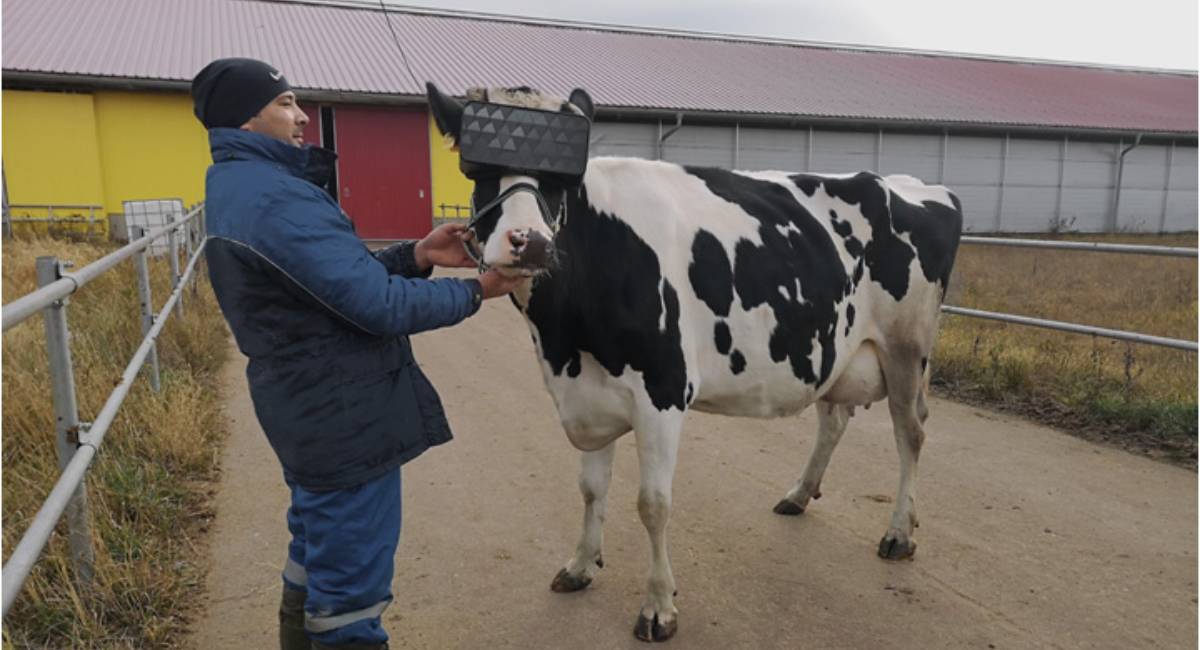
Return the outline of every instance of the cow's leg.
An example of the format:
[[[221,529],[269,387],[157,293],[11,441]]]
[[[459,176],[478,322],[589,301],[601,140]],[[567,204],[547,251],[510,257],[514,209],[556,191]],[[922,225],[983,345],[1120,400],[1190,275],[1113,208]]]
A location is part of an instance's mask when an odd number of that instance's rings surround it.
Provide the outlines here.
[[[676,633],[678,612],[674,605],[675,585],[667,551],[666,532],[672,497],[672,486],[683,416],[674,412],[659,414],[636,427],[641,481],[638,498],[638,511],[650,539],[650,567],[646,594],[634,631],[636,637],[644,641],[664,641]]]
[[[916,548],[912,533],[918,523],[915,507],[916,490],[915,485],[919,455],[924,441],[923,420],[928,411],[924,407],[921,354],[890,354],[883,365],[888,388],[888,405],[893,424],[900,464],[899,487],[889,529],[880,542],[878,552],[880,557],[891,560],[905,559],[912,556]]]
[[[819,428],[817,441],[802,476],[786,495],[774,508],[775,513],[785,515],[797,515],[803,513],[810,499],[820,499],[820,484],[831,456],[845,430],[850,417],[850,407],[821,400],[817,405]]]
[[[597,570],[604,566],[601,553],[607,497],[616,445],[615,441],[598,450],[582,452],[579,485],[584,502],[583,530],[574,555],[554,578],[550,589],[556,592],[571,592],[585,588],[593,579]]]

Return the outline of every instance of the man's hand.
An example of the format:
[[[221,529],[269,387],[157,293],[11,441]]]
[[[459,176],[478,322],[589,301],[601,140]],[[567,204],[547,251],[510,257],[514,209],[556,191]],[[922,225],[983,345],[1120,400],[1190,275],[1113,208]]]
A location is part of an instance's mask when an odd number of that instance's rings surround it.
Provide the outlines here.
[[[495,269],[491,269],[477,278],[481,285],[484,299],[507,295],[528,278],[524,276],[509,276],[501,273]]]
[[[416,244],[414,253],[418,267],[424,272],[433,266],[448,268],[474,268],[476,264],[467,253],[464,247],[464,241],[472,237],[463,224],[444,224],[431,232]]]

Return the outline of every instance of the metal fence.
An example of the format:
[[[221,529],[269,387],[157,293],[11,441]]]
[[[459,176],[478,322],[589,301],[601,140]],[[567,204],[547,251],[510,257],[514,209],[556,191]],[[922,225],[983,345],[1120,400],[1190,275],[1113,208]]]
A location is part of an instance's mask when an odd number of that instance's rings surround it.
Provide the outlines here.
[[[96,218],[97,212],[103,210],[103,206],[98,205],[46,204],[6,204],[4,215],[3,232],[6,237],[12,235],[12,224],[25,223],[41,223],[52,229],[56,225],[74,225],[87,224],[85,236],[89,239],[97,234],[96,227]],[[34,210],[47,212],[44,216],[31,216],[27,214],[13,216],[13,212],[23,212],[27,213]],[[57,209],[59,214],[54,214]]]
[[[193,277],[205,243],[204,207],[202,203],[171,224],[146,232],[139,227],[132,243],[72,273],[70,263],[49,256],[37,259],[38,289],[4,306],[1,319],[5,332],[39,312],[43,314],[52,385],[61,476],[2,570],[2,618],[6,616],[59,520],[67,513],[69,543],[76,577],[82,585],[92,582],[94,567],[83,479],[111,424],[147,359],[152,361],[151,383],[156,392],[160,389],[155,342],[173,310],[184,310],[184,290]],[[93,423],[80,422],[75,395],[75,383],[70,348],[66,298],[100,275],[132,257],[137,269],[144,338]],[[153,312],[146,249],[165,236],[168,240],[173,291],[157,314]],[[181,274],[179,265],[180,252],[184,253],[188,263]]]
[[[1196,352],[1198,348],[1197,342],[1045,319],[945,305],[941,309],[948,314],[999,321],[1042,328],[1173,348]],[[965,244],[1114,253],[1198,258],[1198,249],[1190,248],[1084,242],[1056,241],[965,236],[960,241]]]

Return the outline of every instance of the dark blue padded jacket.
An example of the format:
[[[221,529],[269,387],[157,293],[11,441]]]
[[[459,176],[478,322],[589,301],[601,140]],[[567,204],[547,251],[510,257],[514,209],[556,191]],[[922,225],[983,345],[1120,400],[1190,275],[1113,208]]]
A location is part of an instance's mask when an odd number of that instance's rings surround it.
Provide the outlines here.
[[[209,131],[213,160],[206,178],[207,264],[217,300],[243,354],[249,358],[247,377],[257,417],[282,465],[286,479],[311,490],[341,489],[371,480],[452,437],[440,398],[413,358],[408,335],[458,323],[478,310],[482,295],[478,280],[430,279],[417,268],[412,241],[375,253],[369,252],[338,205],[322,189],[336,156],[331,152],[311,146],[299,148],[263,135],[220,127]]]

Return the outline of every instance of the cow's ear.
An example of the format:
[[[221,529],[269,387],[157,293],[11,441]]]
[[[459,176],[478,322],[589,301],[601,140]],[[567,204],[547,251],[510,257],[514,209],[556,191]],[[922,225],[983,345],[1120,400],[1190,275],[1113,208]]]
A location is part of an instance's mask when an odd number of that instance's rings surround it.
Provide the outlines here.
[[[594,119],[595,108],[592,100],[589,94],[584,90],[580,88],[576,88],[569,96],[569,101],[578,108],[584,115],[590,119]]]
[[[445,95],[431,82],[427,82],[426,86],[427,98],[436,123],[440,132],[452,140],[455,146],[457,146],[461,129],[463,106],[453,98]]]

